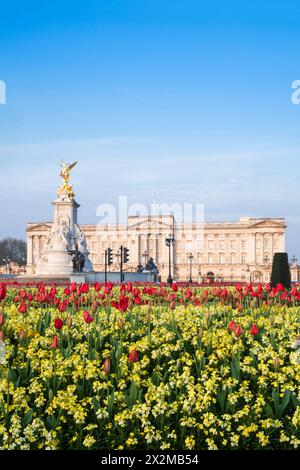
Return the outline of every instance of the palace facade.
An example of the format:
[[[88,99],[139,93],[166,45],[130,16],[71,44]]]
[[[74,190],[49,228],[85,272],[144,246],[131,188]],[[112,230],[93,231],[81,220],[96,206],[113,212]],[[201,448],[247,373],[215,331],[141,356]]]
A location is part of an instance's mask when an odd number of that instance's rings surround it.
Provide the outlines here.
[[[194,224],[178,224],[172,215],[168,216],[129,216],[127,225],[114,224],[100,225],[81,224],[80,226],[86,238],[91,260],[95,271],[104,271],[105,250],[112,247],[114,254],[114,263],[111,267],[111,271],[119,271],[119,249],[121,245],[126,246],[130,251],[130,261],[125,266],[125,270],[134,272],[139,264],[145,265],[148,259],[152,257],[159,270],[162,281],[166,281],[169,273],[169,249],[165,242],[166,237],[174,237],[174,244],[171,248],[171,273],[174,280],[179,281],[188,281],[191,275],[192,281],[199,282],[209,279],[224,281],[255,281],[268,282],[270,278],[271,267],[274,253],[285,251],[285,239],[286,223],[283,218],[242,218],[235,222]],[[27,228],[28,255],[27,264],[27,274],[35,274],[36,263],[43,254],[45,244],[52,225],[51,221],[41,223],[28,223]]]

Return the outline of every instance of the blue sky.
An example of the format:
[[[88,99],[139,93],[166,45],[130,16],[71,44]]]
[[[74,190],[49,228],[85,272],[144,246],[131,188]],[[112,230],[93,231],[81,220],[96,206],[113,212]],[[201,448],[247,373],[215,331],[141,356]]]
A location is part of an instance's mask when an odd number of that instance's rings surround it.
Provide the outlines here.
[[[101,202],[116,203],[118,195],[128,195],[130,202],[151,203],[155,191],[158,202],[179,202],[204,203],[206,220],[235,220],[241,216],[264,217],[286,217],[288,223],[287,250],[300,258],[299,240],[300,230],[299,200],[300,152],[300,105],[291,104],[292,82],[299,79],[300,5],[297,1],[216,1],[184,0],[54,1],[13,1],[0,4],[0,79],[5,81],[7,89],[7,105],[0,105],[1,220],[0,237],[8,235],[24,237],[26,221],[52,220],[52,202],[58,183],[58,162],[80,160],[73,179],[80,205],[80,222],[97,222],[96,209]]]

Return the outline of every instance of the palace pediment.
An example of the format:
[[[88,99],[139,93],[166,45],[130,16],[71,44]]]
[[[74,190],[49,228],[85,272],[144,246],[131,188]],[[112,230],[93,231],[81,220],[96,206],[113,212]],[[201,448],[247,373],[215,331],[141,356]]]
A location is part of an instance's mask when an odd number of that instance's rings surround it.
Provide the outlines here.
[[[250,222],[248,227],[251,228],[275,228],[282,229],[286,228],[286,224],[284,219],[282,219],[282,221],[271,219],[263,219],[259,221],[256,221],[253,223]]]
[[[41,223],[34,225],[35,224],[27,226],[27,231],[34,232],[45,231],[49,231],[51,228],[52,224],[48,223]]]
[[[143,231],[148,231],[150,232],[154,230],[159,231],[169,230],[174,227],[174,220],[171,218],[167,221],[163,219],[154,217],[150,218],[145,217],[143,218],[130,218],[129,216],[128,223],[128,231],[134,231],[132,230]]]

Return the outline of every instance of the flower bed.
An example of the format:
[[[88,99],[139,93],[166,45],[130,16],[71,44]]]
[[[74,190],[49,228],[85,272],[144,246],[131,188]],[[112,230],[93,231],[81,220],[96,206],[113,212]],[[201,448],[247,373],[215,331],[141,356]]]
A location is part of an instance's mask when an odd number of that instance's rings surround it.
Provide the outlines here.
[[[288,293],[279,285],[276,290],[266,286],[203,287],[142,285],[115,286],[111,285],[48,287],[42,284],[24,289],[18,286],[0,287],[0,449],[261,449],[298,448],[300,440],[300,295],[296,286]]]

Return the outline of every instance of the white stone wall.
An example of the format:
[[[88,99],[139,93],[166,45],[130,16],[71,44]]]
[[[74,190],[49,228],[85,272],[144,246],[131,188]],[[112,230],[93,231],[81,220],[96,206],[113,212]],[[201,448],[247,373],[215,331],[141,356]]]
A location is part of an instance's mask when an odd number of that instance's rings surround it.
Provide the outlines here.
[[[128,225],[80,225],[86,237],[92,263],[96,271],[102,271],[104,267],[104,252],[106,248],[111,247],[115,254],[115,263],[110,269],[117,272],[119,268],[117,253],[121,245],[127,246],[130,251],[130,262],[124,267],[128,271],[134,271],[139,263],[145,264],[146,259],[152,256],[159,269],[163,281],[168,277],[168,249],[165,244],[165,238],[171,235],[176,239],[175,244],[172,250],[172,276],[177,280],[188,281],[190,276],[190,263],[187,255],[192,252],[192,277],[193,281],[199,281],[210,272],[215,276],[226,281],[235,280],[268,281],[274,252],[285,252],[285,235],[286,225],[284,219],[252,219],[242,218],[236,222],[214,223],[206,223],[202,226],[193,224],[177,225],[172,216],[144,217],[129,217]],[[34,273],[36,263],[41,255],[46,234],[51,228],[51,223],[27,224],[28,250],[27,273]]]

